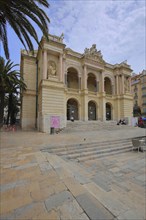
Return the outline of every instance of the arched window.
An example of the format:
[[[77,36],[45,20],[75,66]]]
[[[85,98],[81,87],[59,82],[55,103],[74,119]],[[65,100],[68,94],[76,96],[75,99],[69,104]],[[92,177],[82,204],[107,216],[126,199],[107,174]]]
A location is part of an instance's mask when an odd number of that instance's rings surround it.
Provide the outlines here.
[[[71,67],[69,69],[68,67],[67,74],[67,86],[68,88],[77,89],[79,88],[78,75],[77,70]]]
[[[87,83],[88,91],[95,92],[97,91],[96,85],[97,87],[96,82],[96,78],[94,74],[90,73],[88,75]]]
[[[112,86],[110,78],[106,77],[105,76],[104,83],[104,89],[106,94],[112,94]]]

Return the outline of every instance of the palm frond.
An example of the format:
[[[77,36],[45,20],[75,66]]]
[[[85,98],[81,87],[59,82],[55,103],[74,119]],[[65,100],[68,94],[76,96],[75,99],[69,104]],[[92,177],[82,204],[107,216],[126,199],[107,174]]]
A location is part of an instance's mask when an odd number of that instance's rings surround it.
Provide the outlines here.
[[[49,4],[47,0],[0,0],[0,22],[1,20],[0,27],[0,39],[2,42],[5,53],[7,60],[9,57],[9,51],[8,46],[7,33],[6,28],[8,23],[12,27],[18,37],[25,48],[25,49],[34,50],[31,40],[32,37],[39,45],[39,43],[38,37],[36,31],[31,23],[32,21],[35,22],[42,32],[44,36],[48,39],[48,25],[50,21],[47,15],[43,9],[41,7],[49,8]]]

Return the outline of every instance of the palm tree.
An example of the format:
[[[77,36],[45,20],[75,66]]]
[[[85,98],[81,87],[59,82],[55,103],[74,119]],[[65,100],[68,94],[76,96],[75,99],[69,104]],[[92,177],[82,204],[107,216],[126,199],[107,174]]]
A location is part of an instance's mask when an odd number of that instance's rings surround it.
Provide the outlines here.
[[[39,5],[43,6],[47,9],[49,7],[49,3],[45,0],[0,0],[0,41],[2,41],[3,46],[6,58],[9,59],[9,52],[7,36],[7,25],[9,24],[15,32],[18,37],[27,51],[28,46],[28,49],[33,51],[34,49],[31,40],[30,36],[39,44],[37,33],[35,29],[31,23],[30,20],[36,23],[42,32],[44,36],[48,39],[48,24],[50,21],[48,17],[44,11],[39,6]]]
[[[0,112],[0,125],[4,124],[3,123],[4,109],[5,104],[4,99],[5,101],[5,95],[8,94],[9,94],[8,107],[8,114],[10,114],[11,110],[13,94],[18,94],[21,88],[22,89],[26,89],[26,86],[24,82],[23,83],[23,78],[21,77],[19,72],[13,69],[19,65],[15,64],[15,65],[9,60],[8,60],[5,65],[5,61],[3,57],[0,57],[0,107],[1,105]]]

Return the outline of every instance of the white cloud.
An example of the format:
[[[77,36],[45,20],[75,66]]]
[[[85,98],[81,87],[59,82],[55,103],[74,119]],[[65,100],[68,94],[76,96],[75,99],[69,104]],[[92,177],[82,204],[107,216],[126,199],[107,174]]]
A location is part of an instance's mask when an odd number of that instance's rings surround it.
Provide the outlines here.
[[[58,9],[58,4],[53,4],[55,14],[51,14],[54,18],[50,26],[50,31],[59,34],[64,32],[65,36],[65,42],[67,46],[77,51],[82,53],[85,47],[90,47],[94,43],[96,43],[98,49],[102,51],[104,58],[107,62],[116,63],[128,59],[129,65],[130,63],[135,72],[143,71],[142,69],[146,68],[144,63],[145,57],[145,5],[144,1],[129,0],[129,1],[124,0],[122,1],[97,1],[88,0],[86,1],[67,0],[58,2],[62,3]],[[55,26],[53,22],[55,18]]]
[[[106,62],[113,63],[118,63],[123,61],[127,59],[133,70],[137,73],[141,71],[145,68],[146,70],[146,65],[145,61],[146,57],[145,45],[146,35],[146,31],[145,27],[146,25],[145,0],[76,0],[49,0],[50,6],[49,10],[47,12],[51,22],[49,28],[51,34],[59,35],[63,32],[65,36],[64,41],[66,46],[78,52],[83,53],[85,48],[88,47],[88,48],[95,44],[97,45],[97,49],[101,51]],[[20,63],[20,48],[23,48],[17,37],[10,33],[9,41],[11,58],[15,63]],[[36,27],[37,32],[39,36],[39,40],[41,37],[41,31]],[[18,43],[14,51],[13,41]],[[37,49],[36,42],[34,44]]]

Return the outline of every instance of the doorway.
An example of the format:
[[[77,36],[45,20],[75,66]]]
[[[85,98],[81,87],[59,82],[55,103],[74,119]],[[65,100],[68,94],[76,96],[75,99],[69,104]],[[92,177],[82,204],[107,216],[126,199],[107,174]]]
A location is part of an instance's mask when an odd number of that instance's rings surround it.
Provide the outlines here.
[[[67,102],[67,120],[70,120],[72,116],[74,119],[74,120],[78,120],[78,102],[74,99],[69,99]]]

